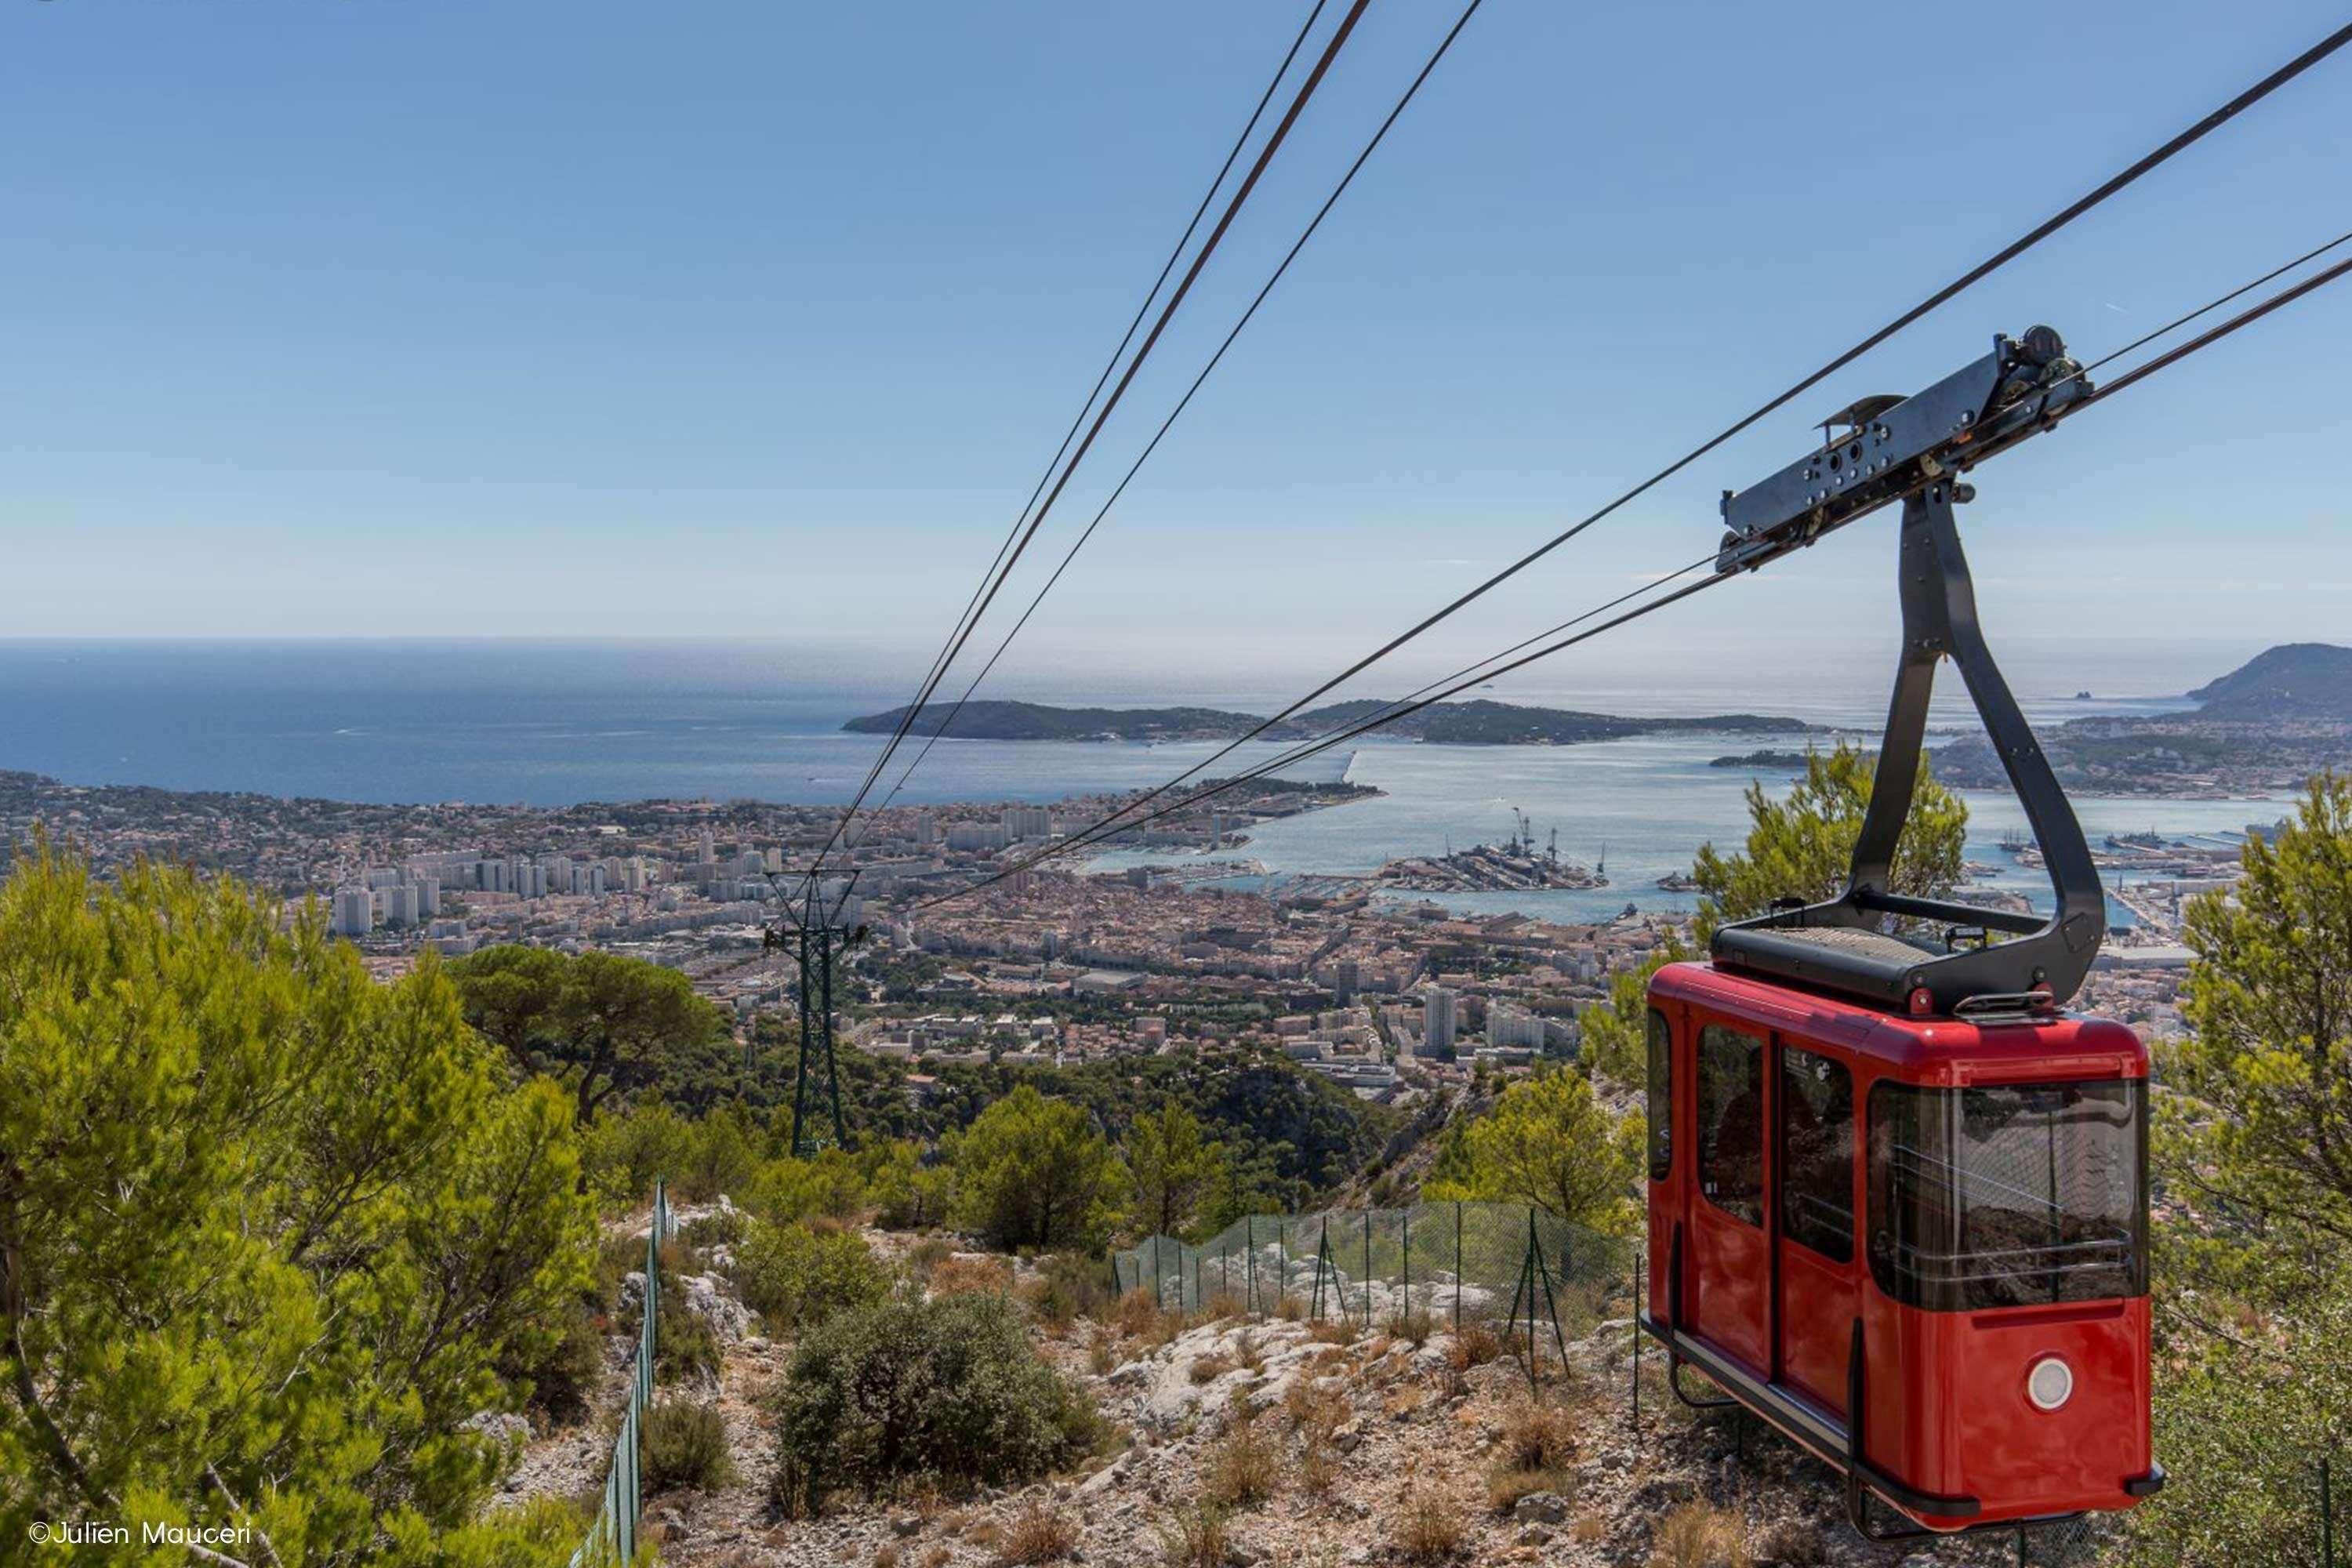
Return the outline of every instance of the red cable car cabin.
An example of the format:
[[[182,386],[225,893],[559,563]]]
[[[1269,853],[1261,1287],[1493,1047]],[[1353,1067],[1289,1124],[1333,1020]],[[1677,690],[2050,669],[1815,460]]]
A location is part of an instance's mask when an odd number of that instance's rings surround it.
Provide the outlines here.
[[[1948,475],[2043,427],[2088,384],[2045,327],[1910,399],[1867,399],[1831,422],[1851,426],[1821,449],[1745,493],[1726,496],[1722,570],[1753,566],[1900,498],[1904,503],[1900,565],[1904,645],[1873,790],[1843,893],[1824,902],[1783,901],[1766,916],[1724,926],[1706,962],[1662,968],[1649,988],[1648,1302],[1643,1329],[1665,1342],[1675,1393],[1690,1402],[1742,1405],[1844,1473],[1850,1520],[1874,1539],[2026,1523],[2124,1507],[2153,1493],[2165,1479],[2151,1455],[2146,1051],[2120,1024],[2060,1012],[2088,970],[2105,926],[2105,900],[2077,821],[1983,642],[1952,504],[1974,496]],[[1935,668],[1952,657],[2046,858],[2056,900],[2047,918],[1906,895],[1895,889],[1896,842],[1912,799]],[[1697,1366],[1728,1398],[1695,1400],[1682,1387],[1684,1365]],[[1912,1521],[1873,1525],[1873,1496]]]

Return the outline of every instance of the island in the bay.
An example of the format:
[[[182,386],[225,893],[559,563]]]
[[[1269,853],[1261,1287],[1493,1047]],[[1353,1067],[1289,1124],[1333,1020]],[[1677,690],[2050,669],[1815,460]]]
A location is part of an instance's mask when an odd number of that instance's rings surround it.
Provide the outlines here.
[[[907,727],[912,735],[999,741],[1132,742],[1224,741],[1248,734],[1267,721],[1261,714],[1202,707],[1115,708],[1055,706],[1020,701],[985,700],[963,704],[927,703]],[[1381,725],[1379,733],[1391,737],[1449,745],[1574,744],[1665,732],[1807,733],[1814,727],[1794,718],[1742,713],[1689,717],[1633,717],[1475,700],[1433,704]],[[1285,742],[1313,738],[1366,721],[1395,704],[1364,698],[1308,710],[1266,728],[1261,739]],[[856,733],[893,733],[908,720],[908,707],[848,720],[842,729]]]

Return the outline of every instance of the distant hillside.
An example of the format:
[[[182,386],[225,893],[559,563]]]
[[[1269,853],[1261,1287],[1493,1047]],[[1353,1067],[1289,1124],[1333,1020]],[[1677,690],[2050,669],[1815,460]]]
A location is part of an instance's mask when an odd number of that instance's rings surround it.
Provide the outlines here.
[[[2274,646],[2235,670],[2186,695],[2202,704],[2199,717],[2218,721],[2253,722],[2285,721],[2352,721],[2352,649],[2316,642]]]
[[[2308,643],[2273,647],[2230,673],[2186,695],[2202,705],[2192,712],[2081,717],[2042,732],[2043,750],[2062,786],[2090,793],[2220,798],[2295,788],[2313,773],[2352,765],[2352,648]],[[2006,787],[2005,770],[1985,738],[1972,733],[1931,753],[1938,778],[1962,787]]]
[[[1805,732],[1809,726],[1797,719],[1741,713],[1685,718],[1630,717],[1475,700],[1433,705],[1381,728],[1381,734],[1444,744],[1571,744],[1668,731]],[[1264,721],[1257,715],[1204,708],[1114,709],[1055,707],[1024,702],[990,701],[968,703],[948,731],[954,738],[998,740],[1122,741],[1225,740],[1245,733]],[[1379,700],[1364,699],[1307,710],[1267,731],[1268,740],[1302,740],[1368,719],[1389,705]],[[845,722],[844,730],[858,733],[893,732],[908,710],[902,707]],[[950,706],[930,703],[918,715],[910,732],[927,737],[941,729]]]

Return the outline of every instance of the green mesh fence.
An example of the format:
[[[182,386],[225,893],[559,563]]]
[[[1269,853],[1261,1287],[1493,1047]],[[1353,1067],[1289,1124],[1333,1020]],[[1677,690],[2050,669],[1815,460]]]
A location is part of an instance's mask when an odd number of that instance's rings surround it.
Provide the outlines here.
[[[1502,1333],[1520,1349],[1547,1339],[1557,1352],[1602,1313],[1612,1292],[1626,1289],[1633,1267],[1632,1243],[1568,1224],[1542,1210],[1512,1204],[1426,1203],[1410,1208],[1339,1210],[1247,1217],[1196,1246],[1157,1235],[1113,1256],[1119,1290],[1145,1289],[1166,1309],[1352,1320],[1369,1329],[1423,1313],[1440,1329],[1478,1323]]]
[[[599,1510],[586,1536],[570,1558],[570,1568],[627,1568],[636,1561],[642,1499],[640,1447],[643,1421],[654,1392],[660,1286],[660,1244],[675,1231],[667,1202],[666,1183],[657,1181],[646,1244],[643,1308],[627,1400],[604,1481]]]

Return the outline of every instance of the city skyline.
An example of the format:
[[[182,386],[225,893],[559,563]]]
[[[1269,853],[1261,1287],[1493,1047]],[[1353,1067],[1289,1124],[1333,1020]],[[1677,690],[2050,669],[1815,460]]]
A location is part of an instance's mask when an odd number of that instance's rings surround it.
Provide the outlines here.
[[[618,8],[138,14],[37,6],[0,20],[18,76],[1,114],[18,146],[0,277],[44,309],[21,327],[8,410],[16,477],[0,539],[28,582],[0,633],[14,637],[791,636],[858,659],[919,666],[964,597],[1303,10],[1230,4],[1176,32],[1069,5],[1000,16],[812,16],[725,5],[690,30]],[[2006,18],[1966,51],[1929,15],[1875,16],[1870,43],[1903,69],[1842,71],[1819,96],[1790,96],[1818,40],[1735,7],[1583,17],[1499,3],[1485,9],[988,689],[1050,690],[1073,661],[1147,671],[1176,651],[1210,684],[1252,668],[1327,673],[1744,410],[2315,39],[2334,18],[2315,4],[2229,16],[2100,4]],[[2126,640],[2190,627],[2237,647],[2342,636],[2352,577],[2322,548],[2341,515],[2329,459],[2346,421],[2324,378],[2344,357],[2352,315],[2332,290],[1986,470],[1969,523],[1988,616],[2007,633]],[[1499,647],[1713,544],[1715,495],[1785,462],[1819,414],[1862,391],[1909,391],[2040,319],[2091,356],[2328,237],[2310,201],[2352,121],[2335,61],[1485,601],[1431,642],[1431,667]],[[1375,8],[1006,597],[1023,603],[1454,13],[1407,2]],[[1892,526],[1879,518],[1741,586],[1735,616],[1696,605],[1595,649],[1581,668],[1736,649],[1776,626],[1857,656],[1892,633]],[[1990,58],[2055,61],[2043,91],[1994,92]]]

